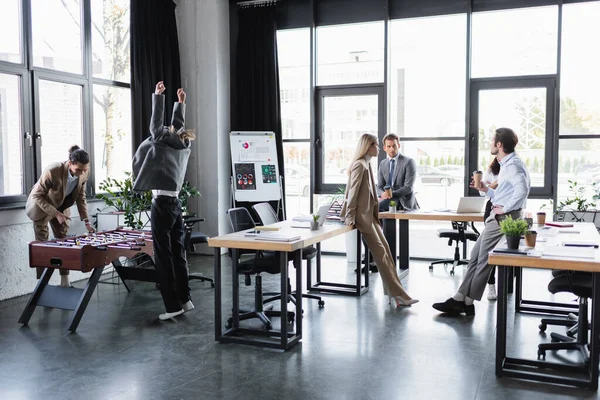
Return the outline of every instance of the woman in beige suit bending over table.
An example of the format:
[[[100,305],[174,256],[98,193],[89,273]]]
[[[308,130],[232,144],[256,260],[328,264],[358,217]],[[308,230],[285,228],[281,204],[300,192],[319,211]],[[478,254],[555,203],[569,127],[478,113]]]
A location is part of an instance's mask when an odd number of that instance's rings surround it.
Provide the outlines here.
[[[349,177],[346,189],[345,200],[340,216],[346,225],[355,226],[362,234],[370,250],[377,265],[384,287],[384,292],[388,295],[390,304],[393,297],[397,306],[409,306],[419,301],[410,297],[403,288],[395,269],[395,265],[388,245],[383,233],[378,217],[378,203],[372,169],[370,163],[371,157],[377,157],[379,150],[377,137],[366,133],[361,137],[349,169]]]

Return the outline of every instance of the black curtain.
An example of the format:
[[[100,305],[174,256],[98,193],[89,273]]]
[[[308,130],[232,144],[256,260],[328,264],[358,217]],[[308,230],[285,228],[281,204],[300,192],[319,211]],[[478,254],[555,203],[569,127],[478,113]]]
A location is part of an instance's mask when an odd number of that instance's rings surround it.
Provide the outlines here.
[[[235,84],[236,85],[234,119],[232,123],[232,131],[271,131],[275,132],[279,172],[284,177],[284,164],[283,143],[281,131],[281,121],[276,34],[276,11],[274,5],[268,6],[262,6],[239,8],[238,13],[238,29],[236,49]],[[283,219],[283,207],[278,209],[278,218]],[[239,201],[237,206],[249,206]],[[278,202],[272,202],[275,209]]]
[[[169,125],[172,112],[173,104],[177,99],[176,90],[181,87],[180,62],[177,29],[175,14],[175,5],[172,0],[131,0],[130,10],[131,50],[131,86],[133,129],[133,140],[134,152],[142,141],[149,136],[149,126],[151,115],[152,95],[157,81],[164,81],[166,88],[165,124]]]

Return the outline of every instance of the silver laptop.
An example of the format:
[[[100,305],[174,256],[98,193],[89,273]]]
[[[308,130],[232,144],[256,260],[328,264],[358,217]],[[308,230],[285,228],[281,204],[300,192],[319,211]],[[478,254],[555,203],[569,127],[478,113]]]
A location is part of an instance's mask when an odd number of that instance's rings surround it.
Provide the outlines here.
[[[290,226],[293,228],[310,228],[313,220],[311,215],[306,216],[298,216],[293,218]],[[317,214],[321,217],[316,221],[318,221],[319,227],[323,225],[325,221],[331,204],[327,204],[320,207]]]
[[[476,197],[461,197],[459,203],[456,213],[478,213],[483,212],[484,208],[487,198],[482,196],[478,196]]]

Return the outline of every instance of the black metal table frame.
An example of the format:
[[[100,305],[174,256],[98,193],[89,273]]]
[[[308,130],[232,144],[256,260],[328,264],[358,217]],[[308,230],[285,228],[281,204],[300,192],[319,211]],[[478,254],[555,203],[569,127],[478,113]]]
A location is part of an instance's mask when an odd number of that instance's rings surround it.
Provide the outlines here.
[[[237,258],[238,249],[232,249],[232,266],[231,270],[232,276],[233,299],[232,312],[232,327],[223,331],[222,324],[222,290],[221,267],[221,247],[214,247],[215,313],[215,340],[224,343],[234,343],[286,350],[298,343],[302,337],[302,270],[301,266],[302,254],[301,249],[291,253],[283,252],[275,252],[275,256],[280,267],[281,307],[281,326],[280,330],[253,329],[240,327],[239,286],[239,280],[237,264]],[[287,317],[288,279],[288,254],[291,254],[296,267],[296,290],[295,297],[296,301],[295,332],[288,331]]]
[[[577,304],[560,303],[523,299],[522,289],[523,283],[523,267],[513,267],[516,282],[515,295],[515,312],[527,312],[539,314],[558,315],[567,315],[571,313],[577,314],[579,308]],[[512,292],[509,286],[509,293]]]
[[[43,273],[30,297],[28,302],[20,317],[18,322],[27,325],[33,313],[38,306],[64,309],[75,311],[69,324],[68,331],[75,332],[84,313],[91,297],[96,287],[105,267],[94,268],[87,282],[85,288],[81,289],[72,287],[64,287],[48,285],[49,281],[56,268],[44,268]]]
[[[500,377],[510,377],[545,382],[582,387],[597,391],[598,387],[600,342],[600,302],[600,273],[593,273],[592,309],[591,316],[590,359],[588,363],[579,365],[570,365],[536,360],[507,357],[506,352],[507,306],[507,283],[509,266],[498,266],[498,285],[496,351],[495,373]],[[565,371],[583,372],[584,376],[580,378],[561,376],[560,373]],[[549,372],[556,371],[555,375]],[[538,352],[532,351],[533,355]]]
[[[338,294],[359,297],[368,292],[369,288],[369,273],[365,274],[365,283],[363,287],[362,282],[362,273],[356,273],[356,282],[354,285],[350,284],[333,282],[322,281],[321,274],[322,270],[321,261],[321,245],[320,242],[316,244],[317,251],[316,264],[316,283],[312,284],[312,271],[307,268],[307,290],[309,291],[325,293]],[[357,271],[361,269],[360,265],[362,244],[360,231],[355,230],[357,236],[356,249]]]

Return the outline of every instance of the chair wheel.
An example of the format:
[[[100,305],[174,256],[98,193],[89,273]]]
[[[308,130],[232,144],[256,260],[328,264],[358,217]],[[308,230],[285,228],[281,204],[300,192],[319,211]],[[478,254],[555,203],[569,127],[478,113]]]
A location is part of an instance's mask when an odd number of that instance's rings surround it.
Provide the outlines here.
[[[542,323],[542,325],[541,323],[538,327],[540,331],[541,332],[545,332],[547,327],[547,325]]]
[[[155,287],[158,291],[160,289],[160,285],[157,281],[157,283],[155,283]]]
[[[569,337],[574,338],[576,334],[574,333],[576,332],[567,331],[566,334]]]
[[[319,300],[318,303],[319,308],[323,308],[325,304],[326,303],[322,300]]]
[[[211,288],[214,288],[215,286],[214,282],[211,282]]]
[[[434,266],[432,265],[430,265],[429,268],[429,270],[433,270]]]
[[[292,324],[295,320],[295,313],[289,313],[287,319],[288,323]]]
[[[541,349],[538,349],[538,360],[545,360],[545,350]]]
[[[454,276],[454,272],[452,269],[450,272],[451,277],[452,276]]]
[[[232,318],[229,318],[227,324],[225,326],[226,329],[231,329],[232,327],[232,322],[233,322]]]

